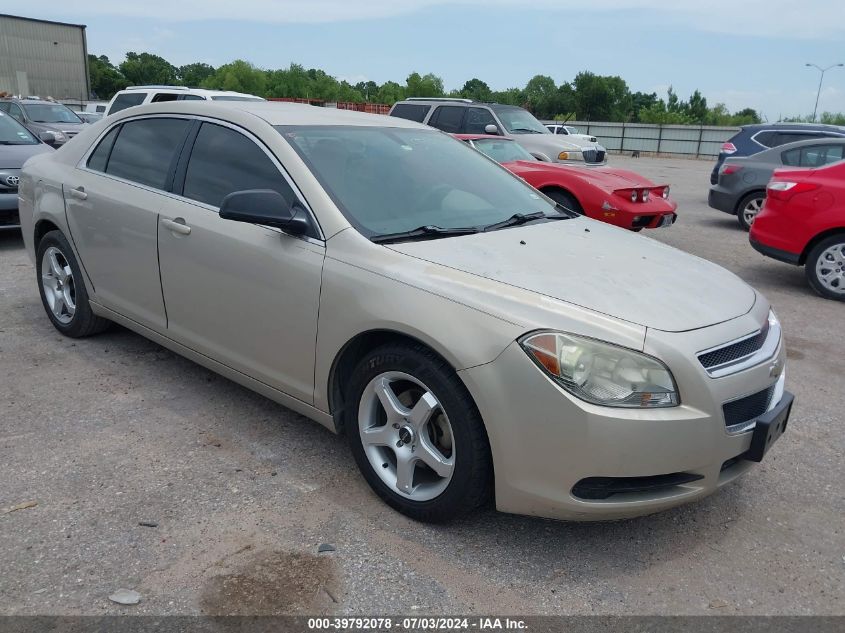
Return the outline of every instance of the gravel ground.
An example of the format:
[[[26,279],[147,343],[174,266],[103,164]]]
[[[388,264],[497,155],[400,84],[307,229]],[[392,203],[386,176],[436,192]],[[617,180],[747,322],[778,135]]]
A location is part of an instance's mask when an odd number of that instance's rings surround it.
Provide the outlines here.
[[[672,159],[632,159],[613,156],[611,161],[672,185],[681,218],[675,226],[648,235],[726,266],[766,294],[776,307],[788,337],[788,386],[797,396],[789,431],[755,471],[703,502],[646,518],[606,524],[569,524],[484,512],[448,526],[419,525],[389,510],[366,488],[341,437],[120,327],[94,338],[76,341],[59,336],[42,312],[32,268],[17,233],[0,234],[0,558],[0,614],[394,613],[635,614],[845,614],[845,515],[842,410],[845,306],[819,298],[806,286],[802,270],[767,259],[752,250],[734,218],[706,207],[710,162]],[[116,606],[106,598],[120,587],[139,591],[143,599],[137,606]],[[332,544],[337,551],[317,554],[322,543]],[[7,512],[30,501],[38,505]]]

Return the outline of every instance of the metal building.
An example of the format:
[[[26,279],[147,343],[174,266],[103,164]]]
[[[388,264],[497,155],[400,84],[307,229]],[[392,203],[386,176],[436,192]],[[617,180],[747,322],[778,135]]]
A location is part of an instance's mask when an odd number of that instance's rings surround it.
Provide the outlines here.
[[[34,96],[87,101],[90,93],[85,26],[0,14],[0,91],[23,96]]]

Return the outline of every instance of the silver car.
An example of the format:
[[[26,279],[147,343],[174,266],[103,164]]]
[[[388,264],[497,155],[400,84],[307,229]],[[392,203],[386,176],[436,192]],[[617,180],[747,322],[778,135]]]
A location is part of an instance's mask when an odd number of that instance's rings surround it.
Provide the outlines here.
[[[780,326],[767,300],[732,274],[713,264],[612,226],[571,214],[466,144],[423,125],[396,118],[292,104],[178,102],[134,107],[96,123],[54,154],[26,165],[21,186],[22,228],[47,316],[59,331],[73,338],[95,334],[115,321],[346,436],[361,472],[374,491],[391,506],[419,520],[446,520],[492,499],[501,511],[566,519],[607,519],[646,514],[702,498],[749,470],[784,432],[793,398],[784,388],[785,351]]]

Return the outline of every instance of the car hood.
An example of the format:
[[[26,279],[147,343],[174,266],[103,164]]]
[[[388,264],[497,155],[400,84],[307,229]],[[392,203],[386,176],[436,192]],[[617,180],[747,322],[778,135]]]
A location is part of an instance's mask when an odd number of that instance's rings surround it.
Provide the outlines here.
[[[729,320],[747,313],[755,304],[756,292],[732,273],[710,262],[622,229],[584,218],[539,223],[456,238],[393,244],[390,248],[406,255],[529,291],[650,328],[673,332],[693,330]]]
[[[619,189],[632,187],[655,186],[655,183],[636,173],[628,170],[608,167],[596,167],[538,161],[516,161],[506,164],[508,168],[522,175],[530,173],[556,173],[556,170],[561,170],[578,178],[586,181],[609,192]]]
[[[28,158],[38,154],[50,152],[54,150],[45,144],[40,143],[32,145],[0,145],[0,169],[20,169]]]
[[[556,156],[562,151],[567,151],[589,149],[596,147],[596,143],[566,136],[549,134],[524,134],[515,134],[510,137],[531,152],[540,152],[550,156]]]

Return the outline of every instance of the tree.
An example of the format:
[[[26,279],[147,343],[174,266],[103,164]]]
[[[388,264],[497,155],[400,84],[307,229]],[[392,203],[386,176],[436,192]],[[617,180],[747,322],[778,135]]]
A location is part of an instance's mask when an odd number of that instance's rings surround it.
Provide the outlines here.
[[[98,57],[93,55],[89,54],[88,59],[90,87],[93,96],[100,99],[110,99],[116,92],[125,88],[128,84],[127,79],[111,63],[108,57],[104,55]]]
[[[708,112],[707,101],[701,94],[699,90],[695,90],[691,96],[687,104],[687,114],[695,121],[699,123],[704,123],[707,117]]]
[[[512,88],[502,91],[495,91],[491,93],[491,101],[504,104],[519,106],[526,105],[526,98],[523,90],[516,88]]]
[[[586,120],[607,121],[615,121],[624,120],[630,108],[631,98],[630,91],[625,81],[617,76],[602,76],[586,71],[576,75],[573,84],[578,117]]]
[[[148,53],[127,52],[125,61],[119,65],[118,69],[131,85],[146,85],[150,84],[163,85],[176,85],[178,81],[176,68],[160,56]]]
[[[197,87],[203,84],[203,82],[215,73],[215,69],[211,65],[200,62],[180,66],[177,71],[179,81],[186,86]]]
[[[474,78],[467,81],[459,92],[460,97],[471,99],[477,101],[491,101],[492,93],[490,88],[487,83],[477,78]]]
[[[375,100],[380,103],[388,104],[392,104],[405,98],[405,88],[397,83],[392,81],[387,81],[379,87]]]
[[[227,90],[251,94],[264,97],[267,93],[267,74],[262,70],[243,60],[236,60],[218,68],[213,75],[209,76],[203,83],[203,87],[212,89]]]
[[[444,95],[444,89],[443,82],[441,78],[431,73],[421,76],[416,72],[412,72],[406,80],[406,97],[440,97]]]
[[[358,82],[353,87],[363,96],[366,101],[371,101],[375,99],[379,88],[377,83],[371,80]]]
[[[542,75],[536,75],[529,80],[524,90],[524,96],[528,107],[534,114],[540,118],[549,118],[555,115],[558,109],[556,101],[558,88],[554,81],[551,77]]]

